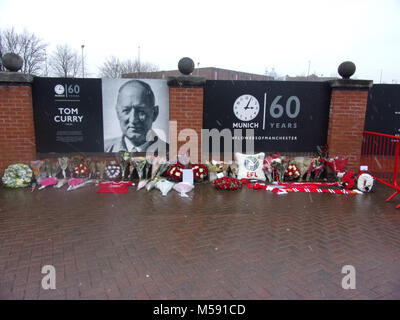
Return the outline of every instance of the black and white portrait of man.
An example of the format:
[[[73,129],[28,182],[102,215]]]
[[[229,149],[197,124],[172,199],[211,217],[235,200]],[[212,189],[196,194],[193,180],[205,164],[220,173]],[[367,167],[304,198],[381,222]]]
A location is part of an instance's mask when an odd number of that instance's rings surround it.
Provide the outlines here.
[[[147,152],[160,153],[165,153],[168,149],[169,105],[169,92],[166,80],[111,79],[102,79],[103,103],[104,143],[104,152],[123,152],[121,151],[143,153]]]

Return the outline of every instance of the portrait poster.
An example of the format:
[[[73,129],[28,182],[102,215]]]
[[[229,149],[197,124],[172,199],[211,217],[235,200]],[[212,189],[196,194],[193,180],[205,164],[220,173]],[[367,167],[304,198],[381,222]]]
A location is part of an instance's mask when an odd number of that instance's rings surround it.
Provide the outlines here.
[[[150,79],[127,79],[102,79],[103,119],[104,152],[115,152],[117,149],[111,150],[107,146],[112,141],[118,141],[124,137],[123,128],[117,112],[117,105],[121,87],[128,83],[137,82],[141,82],[146,84],[150,87],[151,91],[154,95],[154,103],[158,108],[158,115],[151,125],[151,130],[155,132],[158,137],[165,142],[169,142],[169,88],[166,80]]]

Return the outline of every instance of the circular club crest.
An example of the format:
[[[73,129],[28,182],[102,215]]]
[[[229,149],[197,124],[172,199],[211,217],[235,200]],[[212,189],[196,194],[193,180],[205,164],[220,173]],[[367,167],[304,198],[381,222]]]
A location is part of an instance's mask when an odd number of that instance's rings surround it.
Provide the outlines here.
[[[259,166],[259,161],[254,157],[249,157],[244,161],[244,165],[247,170],[252,171],[256,171]]]
[[[253,96],[249,94],[244,94],[236,99],[233,106],[233,111],[236,117],[240,120],[245,121],[249,121],[254,119],[258,114],[260,110],[260,106],[258,100]]]

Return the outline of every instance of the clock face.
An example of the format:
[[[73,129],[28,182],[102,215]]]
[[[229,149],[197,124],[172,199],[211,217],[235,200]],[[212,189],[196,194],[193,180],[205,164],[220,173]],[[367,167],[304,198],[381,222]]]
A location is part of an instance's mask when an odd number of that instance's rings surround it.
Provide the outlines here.
[[[54,89],[56,94],[60,94],[58,95],[64,94],[64,87],[62,85],[58,84],[59,85],[56,85]]]
[[[233,107],[233,111],[236,117],[240,120],[245,121],[249,121],[254,119],[258,114],[260,110],[260,106],[258,101],[254,96],[247,94],[246,94],[237,98],[235,102]]]

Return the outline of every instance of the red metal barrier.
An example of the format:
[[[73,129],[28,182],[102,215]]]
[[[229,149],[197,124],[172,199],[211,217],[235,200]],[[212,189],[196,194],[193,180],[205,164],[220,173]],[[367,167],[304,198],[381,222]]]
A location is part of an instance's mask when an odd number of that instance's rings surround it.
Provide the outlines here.
[[[360,165],[368,165],[369,172],[373,175],[376,180],[396,190],[386,201],[389,201],[400,192],[400,186],[398,180],[400,165],[399,161],[400,137],[368,131],[363,131],[363,141],[361,153],[361,158]],[[400,209],[400,204],[395,207]]]

